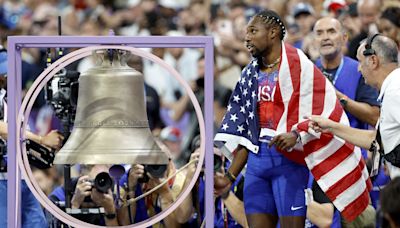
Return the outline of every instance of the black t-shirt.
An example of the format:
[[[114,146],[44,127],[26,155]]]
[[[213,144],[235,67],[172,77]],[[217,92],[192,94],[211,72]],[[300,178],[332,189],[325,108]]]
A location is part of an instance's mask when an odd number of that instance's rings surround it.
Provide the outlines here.
[[[362,31],[361,30],[360,34],[359,34],[353,38],[350,42],[348,46],[348,53],[347,55],[352,58],[356,60],[357,60],[356,54],[357,56],[357,50],[360,45],[360,42],[369,36],[368,35],[366,32]]]
[[[336,73],[338,69],[338,66],[337,68],[331,69],[321,69],[321,70],[323,74],[329,81],[333,83],[333,82],[335,79]]]
[[[333,203],[330,200],[322,190],[315,180],[314,180],[312,184],[312,188],[314,201],[315,201],[322,204],[323,203]]]

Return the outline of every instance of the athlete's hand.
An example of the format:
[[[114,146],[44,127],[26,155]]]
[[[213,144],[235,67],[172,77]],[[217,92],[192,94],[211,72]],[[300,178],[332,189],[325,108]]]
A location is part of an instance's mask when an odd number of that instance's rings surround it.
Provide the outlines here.
[[[230,190],[232,183],[225,175],[219,172],[216,172],[214,176],[214,195],[219,196],[226,192]]]
[[[295,146],[297,139],[297,134],[293,133],[294,132],[291,132],[287,133],[283,133],[278,135],[273,138],[269,144],[270,148],[273,144],[274,145],[279,149],[282,150],[286,150],[291,148],[294,146]]]

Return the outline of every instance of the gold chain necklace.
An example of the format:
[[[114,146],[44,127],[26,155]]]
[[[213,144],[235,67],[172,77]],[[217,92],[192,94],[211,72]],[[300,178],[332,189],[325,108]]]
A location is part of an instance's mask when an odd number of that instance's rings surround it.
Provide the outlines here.
[[[277,60],[276,58],[276,61],[270,64],[265,64],[264,62],[264,58],[262,58],[262,63],[264,67],[268,68],[272,68],[280,62],[280,56]]]

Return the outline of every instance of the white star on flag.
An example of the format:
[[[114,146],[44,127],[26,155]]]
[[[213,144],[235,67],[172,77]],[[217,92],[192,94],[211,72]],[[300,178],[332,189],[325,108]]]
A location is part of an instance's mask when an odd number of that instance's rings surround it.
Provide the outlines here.
[[[249,118],[252,119],[254,118],[254,114],[253,111],[250,111],[249,114]]]
[[[256,60],[253,60],[252,65],[254,67],[256,67],[258,64]]]
[[[252,96],[251,94],[252,98],[256,97],[256,95],[255,91],[252,91]]]
[[[245,78],[243,76],[240,83],[243,85],[245,82]]]
[[[245,107],[244,106],[240,106],[240,111],[241,113],[245,113]]]
[[[227,123],[226,123],[222,125],[222,128],[225,132],[229,127]]]
[[[239,95],[235,95],[233,98],[236,103],[239,103],[240,99]]]
[[[246,107],[249,108],[251,104],[250,100],[246,100]]]
[[[234,122],[237,122],[235,121],[239,118],[235,115],[237,114],[230,114],[230,120]]]
[[[252,83],[250,79],[248,82],[248,86],[251,87],[252,85]]]
[[[241,132],[245,130],[243,127],[243,125],[239,125],[237,128],[237,131],[241,133],[243,133]]]
[[[246,96],[247,96],[248,92],[247,88],[246,87],[243,91],[243,95]]]
[[[251,137],[252,137],[252,134],[250,130],[248,130],[247,134]]]
[[[229,103],[227,107],[227,111],[229,112],[232,108],[231,104]]]
[[[251,70],[248,68],[246,72],[246,73],[248,77],[251,73]]]

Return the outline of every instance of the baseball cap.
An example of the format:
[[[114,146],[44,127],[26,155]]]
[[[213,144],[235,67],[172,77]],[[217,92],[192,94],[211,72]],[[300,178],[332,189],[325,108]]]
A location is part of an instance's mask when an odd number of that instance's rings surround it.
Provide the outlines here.
[[[323,6],[326,10],[334,12],[338,12],[338,10],[343,9],[347,5],[345,0],[325,0],[323,4]]]
[[[301,15],[304,14],[310,15],[314,14],[314,10],[312,6],[310,4],[301,2],[295,5],[293,11],[293,17],[296,18]]]
[[[176,142],[180,140],[181,138],[181,132],[178,128],[170,126],[163,128],[160,133],[160,139],[164,141],[169,141]]]
[[[7,61],[7,52],[3,49],[4,50],[0,50],[0,74],[1,76],[7,74],[7,67],[8,69],[7,64],[8,64]]]

